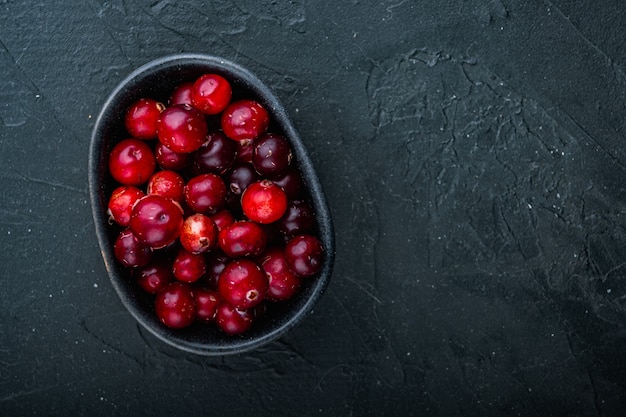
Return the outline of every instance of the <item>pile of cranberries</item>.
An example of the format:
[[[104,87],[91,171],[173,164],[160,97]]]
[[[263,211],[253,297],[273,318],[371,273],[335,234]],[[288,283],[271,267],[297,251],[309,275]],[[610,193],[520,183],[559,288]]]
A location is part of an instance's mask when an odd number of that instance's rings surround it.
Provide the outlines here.
[[[195,322],[214,323],[226,334],[238,334],[247,331],[270,303],[284,302],[297,294],[303,281],[319,272],[324,262],[324,251],[318,235],[316,217],[289,142],[281,133],[272,132],[270,116],[266,108],[254,98],[234,99],[231,82],[219,74],[204,74],[195,80],[177,85],[166,104],[150,97],[140,98],[125,111],[124,124],[128,135],[115,143],[108,156],[109,173],[116,183],[108,199],[109,222],[117,235],[113,248],[116,260],[130,271],[130,275],[137,286],[154,297],[155,314],[164,325],[176,329],[187,327]]]

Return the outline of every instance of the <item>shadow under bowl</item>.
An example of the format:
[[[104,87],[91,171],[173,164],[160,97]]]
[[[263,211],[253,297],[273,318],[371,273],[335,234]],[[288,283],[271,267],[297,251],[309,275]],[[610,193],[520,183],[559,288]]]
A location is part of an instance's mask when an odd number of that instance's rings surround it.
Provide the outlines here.
[[[198,54],[182,54],[164,57],[146,64],[134,71],[121,82],[107,99],[96,121],[91,138],[88,175],[90,197],[97,238],[111,283],[128,311],[144,328],[163,341],[184,351],[205,355],[220,355],[240,353],[257,348],[279,338],[296,325],[310,312],[326,288],[331,277],[335,254],[333,224],[325,197],[318,178],[303,142],[276,96],[261,80],[243,67],[218,57]],[[283,303],[271,303],[265,312],[247,333],[233,336],[224,334],[215,325],[196,323],[185,329],[170,329],[161,323],[155,313],[153,296],[142,291],[132,279],[129,270],[118,263],[113,253],[113,245],[119,231],[109,224],[107,210],[108,197],[117,185],[108,172],[108,156],[114,144],[128,137],[124,124],[124,115],[127,108],[139,98],[150,97],[166,103],[173,89],[184,82],[192,81],[204,73],[215,73],[223,76],[230,81],[233,89],[233,100],[244,98],[255,98],[267,108],[272,120],[270,131],[282,134],[289,140],[316,215],[319,237],[325,250],[325,260],[321,271],[314,276],[304,279],[299,293],[293,299]]]

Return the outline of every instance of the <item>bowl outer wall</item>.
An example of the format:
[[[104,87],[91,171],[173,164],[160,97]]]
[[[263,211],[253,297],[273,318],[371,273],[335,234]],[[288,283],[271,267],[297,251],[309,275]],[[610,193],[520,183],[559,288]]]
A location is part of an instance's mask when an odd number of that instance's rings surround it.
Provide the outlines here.
[[[161,58],[143,65],[126,77],[109,96],[96,120],[91,139],[89,159],[89,188],[96,233],[109,277],[123,304],[141,325],[164,342],[188,352],[206,355],[218,355],[245,352],[277,339],[300,322],[311,310],[328,285],[332,272],[335,253],[334,231],[331,217],[324,193],[305,146],[282,105],[274,94],[264,83],[248,70],[220,57],[198,54],[180,54]],[[183,81],[191,81],[201,74],[211,72],[221,74],[233,82],[233,90],[256,96],[266,107],[274,122],[290,142],[316,214],[320,238],[326,253],[324,266],[316,276],[308,278],[299,295],[285,307],[289,314],[278,314],[254,325],[250,332],[235,336],[227,336],[218,331],[198,325],[185,329],[173,330],[161,324],[151,308],[147,306],[150,302],[147,295],[141,294],[128,278],[128,272],[118,264],[112,253],[113,233],[107,219],[107,197],[112,190],[113,184],[107,172],[107,155],[114,142],[121,140],[126,133],[123,128],[123,116],[125,109],[137,99],[146,96],[151,96],[165,102],[172,89]]]

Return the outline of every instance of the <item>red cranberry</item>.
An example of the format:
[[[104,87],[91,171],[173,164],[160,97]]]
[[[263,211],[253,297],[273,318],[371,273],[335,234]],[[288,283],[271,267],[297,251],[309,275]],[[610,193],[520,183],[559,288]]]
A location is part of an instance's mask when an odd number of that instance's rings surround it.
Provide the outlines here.
[[[204,143],[208,130],[205,118],[199,111],[188,105],[177,105],[166,108],[162,113],[158,125],[158,137],[161,142],[174,152],[181,153],[189,153],[195,151]]]
[[[116,259],[123,265],[127,267],[138,267],[146,265],[151,261],[153,254],[152,249],[139,241],[130,229],[127,228],[119,234],[114,244],[114,254]]]
[[[159,171],[152,175],[147,186],[147,193],[150,195],[159,195],[173,200],[179,203],[183,201],[184,197],[184,190],[185,182],[183,177],[175,171],[169,170],[162,170],[164,171]]]
[[[193,283],[199,280],[203,276],[206,271],[206,265],[204,256],[201,254],[194,254],[182,248],[181,248],[173,262],[172,268],[174,276],[177,280],[188,283]]]
[[[187,82],[181,84],[177,87],[175,89],[172,93],[170,97],[168,102],[170,106],[186,104],[187,105],[192,105],[191,94],[193,86],[193,82]]]
[[[265,134],[256,141],[253,152],[252,158],[252,162],[257,172],[262,176],[271,178],[280,176],[285,174],[290,165],[293,156],[290,143],[283,136],[276,134]]]
[[[157,293],[155,301],[155,308],[157,316],[164,325],[168,327],[177,329],[186,327],[192,324],[195,318],[196,312],[196,307],[192,288],[187,284],[179,282],[172,282],[163,288]]]
[[[283,250],[279,248],[272,248],[265,252],[260,261],[260,265],[268,277],[269,286],[267,294],[267,299],[273,301],[281,301],[289,299],[295,295],[300,287],[301,281],[291,270],[288,265]]]
[[[148,195],[139,200],[135,205],[133,209],[130,221],[130,227],[139,240],[145,244],[153,248],[162,248],[173,242],[178,237],[183,221],[183,214],[180,206],[172,200],[167,198],[156,195]]]
[[[207,214],[214,214],[224,206],[227,192],[226,187],[222,178],[214,174],[208,173],[199,175],[189,180],[184,190],[185,200],[189,207],[196,212]]]
[[[254,139],[266,131],[269,124],[269,115],[266,109],[259,103],[252,100],[244,99],[232,103],[223,111],[221,119],[221,127],[225,134],[230,138],[237,141]]]
[[[249,164],[240,164],[233,168],[227,176],[225,181],[230,191],[237,196],[241,195],[248,186],[260,178],[253,166]]]
[[[218,232],[235,222],[235,219],[232,213],[228,209],[223,209],[216,213],[211,216],[211,218],[214,222],[217,227]]]
[[[216,289],[218,280],[221,273],[223,271],[227,264],[231,262],[231,259],[219,250],[214,250],[206,254],[205,258],[206,264],[206,272],[203,281],[211,288]]]
[[[114,190],[108,202],[108,213],[111,221],[113,221],[122,226],[128,226],[133,207],[136,202],[145,195],[144,192],[137,188],[132,186],[120,186]]]
[[[294,200],[289,203],[284,214],[278,222],[278,228],[285,236],[292,237],[301,234],[312,234],[316,229],[315,215],[312,208],[307,202],[300,200]]]
[[[232,258],[248,256],[256,256],[262,253],[265,248],[267,241],[266,231],[259,225],[253,222],[244,220],[236,222],[222,230],[219,234],[219,245],[221,250],[227,255]]]
[[[166,170],[173,170],[178,171],[182,170],[187,167],[190,163],[191,159],[190,154],[182,153],[176,153],[160,142],[157,142],[155,146],[155,155],[158,165],[162,168]]]
[[[222,174],[231,168],[236,158],[237,144],[233,141],[229,139],[221,131],[216,131],[209,134],[206,141],[197,151],[193,153],[193,157],[194,163],[200,172],[211,172],[217,174]]]
[[[146,143],[140,140],[131,138],[123,140],[114,146],[109,156],[109,171],[113,178],[121,184],[137,186],[146,182],[156,169],[156,161],[151,149]]]
[[[243,333],[250,329],[254,320],[254,311],[251,309],[237,309],[227,302],[225,301],[221,301],[217,308],[215,320],[219,328],[225,333],[230,335],[234,335]]]
[[[194,289],[194,296],[196,304],[196,319],[203,322],[212,322],[215,318],[218,306],[221,300],[219,293],[217,291],[201,287]]]
[[[246,258],[233,261],[227,265],[220,275],[218,282],[218,290],[222,298],[227,301],[236,308],[245,309],[253,307],[261,302],[265,297],[269,286],[267,277],[259,266],[253,260]]]
[[[151,294],[155,294],[168,284],[174,280],[171,263],[169,261],[162,259],[156,259],[142,267],[133,269],[132,274],[138,285],[145,291]]]
[[[302,177],[298,169],[291,167],[285,173],[285,174],[277,178],[272,178],[272,181],[282,188],[285,193],[289,199],[294,200],[299,198],[303,195],[304,185]]]
[[[191,90],[191,95],[192,105],[203,113],[210,115],[214,115],[222,112],[230,102],[232,95],[232,90],[229,82],[221,76],[216,74],[204,74],[197,79],[194,83]]]
[[[253,183],[243,192],[241,202],[242,209],[246,217],[253,221],[263,224],[268,224],[279,220],[285,212],[287,207],[287,198],[284,192],[279,186],[268,180],[263,180]]]
[[[200,213],[196,213],[186,218],[183,223],[179,237],[181,245],[188,251],[196,254],[210,251],[217,244],[218,236],[218,229],[213,219]]]
[[[320,271],[323,264],[324,251],[320,241],[315,236],[309,235],[298,235],[290,240],[285,247],[285,258],[291,270],[297,275],[301,277],[306,277],[311,276]]]
[[[161,113],[166,108],[163,104],[151,98],[142,98],[131,105],[127,111],[125,117],[125,127],[132,137],[144,140],[155,139],[157,136],[157,123]]]

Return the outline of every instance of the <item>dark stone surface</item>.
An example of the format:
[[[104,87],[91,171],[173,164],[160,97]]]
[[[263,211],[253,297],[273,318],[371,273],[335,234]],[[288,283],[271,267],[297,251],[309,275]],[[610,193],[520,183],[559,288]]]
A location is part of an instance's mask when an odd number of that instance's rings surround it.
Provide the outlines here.
[[[626,400],[626,186],[626,8],[621,1],[509,0],[335,2],[275,1],[136,1],[36,2],[0,0],[0,272],[3,280],[0,316],[0,415],[254,415],[623,416]],[[244,355],[219,358],[200,357],[170,348],[137,325],[122,305],[109,282],[96,241],[87,189],[87,155],[93,121],[109,92],[133,69],[155,58],[182,51],[221,55],[251,69],[276,91],[306,143],[327,196],[335,223],[337,251],[333,280],[313,314],[278,342]]]

